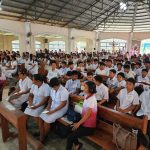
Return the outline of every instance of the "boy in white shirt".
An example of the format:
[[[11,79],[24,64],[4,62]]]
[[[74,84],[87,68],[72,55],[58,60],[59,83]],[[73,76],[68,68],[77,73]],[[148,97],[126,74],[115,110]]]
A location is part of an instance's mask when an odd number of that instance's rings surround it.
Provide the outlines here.
[[[128,65],[124,65],[124,71],[126,79],[131,78],[135,78],[135,73],[134,72],[130,70],[130,65],[126,64]]]
[[[47,75],[48,83],[52,78],[56,77],[60,77],[60,73],[58,69],[57,68],[56,61],[52,61],[51,64],[51,70],[49,70]]]
[[[150,82],[148,76],[147,77],[148,73],[148,70],[146,69],[142,69],[142,74],[143,75],[139,76],[138,75],[137,82],[144,82],[149,83]]]
[[[103,62],[99,62],[99,65],[95,72],[96,75],[101,75],[108,76],[109,74],[109,72],[105,66],[105,63]]]
[[[65,87],[68,91],[70,94],[78,94],[80,89],[80,80],[78,79],[79,73],[78,71],[74,70],[72,72],[72,79],[68,80],[66,83]]]
[[[103,81],[101,76],[99,75],[95,76],[94,78],[96,86],[96,91],[97,91],[95,95],[96,95],[97,100],[99,103],[100,104],[104,104],[102,103],[108,102],[109,98],[108,88],[102,83]]]
[[[132,78],[128,78],[126,82],[126,88],[122,89],[117,96],[118,100],[116,106],[116,110],[123,113],[132,113],[137,106],[138,104],[139,106],[139,97],[137,93],[134,89],[135,85],[135,80]]]

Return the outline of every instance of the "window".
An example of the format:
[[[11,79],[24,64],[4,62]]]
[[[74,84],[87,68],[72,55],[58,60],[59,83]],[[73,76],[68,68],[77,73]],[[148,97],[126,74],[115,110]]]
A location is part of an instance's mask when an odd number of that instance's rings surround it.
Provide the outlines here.
[[[16,51],[15,52],[19,51],[19,40],[15,40],[13,41],[12,42],[12,51]]]
[[[82,51],[86,48],[86,42],[77,42],[76,48],[78,53],[79,52],[80,53]]]
[[[59,51],[60,48],[62,50],[60,51],[65,51],[65,42],[63,41],[52,41],[54,42],[50,42],[49,45],[49,50],[52,51],[52,50],[55,51]]]
[[[140,53],[143,54],[149,54],[150,52],[150,39],[145,39],[147,40],[142,40],[141,44]]]
[[[101,48],[101,51],[103,49],[110,52],[115,51],[121,50],[122,51],[126,50],[126,43],[128,43],[124,40],[120,39],[107,39],[105,40],[101,40],[100,44]]]
[[[41,49],[41,42],[37,41],[35,41],[35,49],[36,51],[40,49]]]

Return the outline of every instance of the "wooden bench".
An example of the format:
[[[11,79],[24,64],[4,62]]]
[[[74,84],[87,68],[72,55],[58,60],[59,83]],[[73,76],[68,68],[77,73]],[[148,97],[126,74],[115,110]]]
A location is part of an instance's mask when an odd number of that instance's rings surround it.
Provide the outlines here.
[[[40,150],[42,148],[42,144],[31,136],[27,131],[26,128],[26,123],[27,119],[25,114],[21,111],[16,109],[9,103],[5,101],[6,102],[0,102],[0,117],[1,121],[2,133],[3,142],[5,142],[9,139],[8,138],[12,136],[12,133],[9,132],[9,123],[11,123],[18,131],[19,149],[20,150],[27,150],[27,142],[33,146],[35,150]]]
[[[114,143],[112,142],[113,138],[113,123],[115,123],[119,124],[124,127],[126,127],[130,129],[137,129],[141,130],[143,134],[146,134],[147,130],[147,124],[148,122],[147,117],[144,117],[144,119],[135,118],[135,117],[125,114],[118,112],[109,108],[103,107],[105,106],[98,105],[98,115],[99,119],[97,121],[97,127],[95,132],[92,136],[88,136],[87,138],[94,143],[98,145],[104,149],[107,150],[117,150],[117,149]],[[63,124],[66,125],[70,125],[62,119],[61,118],[57,120],[58,122]],[[140,146],[139,150],[142,150],[142,146]]]

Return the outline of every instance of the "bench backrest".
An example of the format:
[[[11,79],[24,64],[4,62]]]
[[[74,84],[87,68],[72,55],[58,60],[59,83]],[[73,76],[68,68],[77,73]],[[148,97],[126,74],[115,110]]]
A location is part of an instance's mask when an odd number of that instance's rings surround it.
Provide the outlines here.
[[[24,113],[19,110],[15,109],[16,110],[10,110],[9,107],[14,107],[9,103],[7,102],[3,103],[5,102],[0,102],[0,115],[4,116],[5,118],[17,128],[18,128],[18,122],[21,122],[26,120],[27,119]]]
[[[98,116],[104,120],[104,122],[110,122],[120,124],[121,126],[135,129],[139,129],[144,133],[142,134],[146,134],[147,130],[147,128],[148,120],[146,116],[145,115],[143,119],[141,119],[137,118],[117,111],[100,105],[98,105]],[[99,121],[98,127],[101,128],[102,128],[102,125]],[[108,125],[109,127],[111,126],[109,125]],[[106,124],[108,123],[103,123]]]

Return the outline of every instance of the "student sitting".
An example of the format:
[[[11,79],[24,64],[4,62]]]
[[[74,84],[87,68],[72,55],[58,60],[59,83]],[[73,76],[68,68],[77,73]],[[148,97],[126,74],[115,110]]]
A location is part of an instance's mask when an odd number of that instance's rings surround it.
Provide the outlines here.
[[[40,140],[43,141],[47,135],[50,128],[50,123],[52,123],[56,121],[56,119],[60,118],[67,112],[68,108],[68,100],[69,94],[65,87],[62,86],[57,78],[52,78],[50,81],[50,87],[52,88],[51,90],[50,97],[51,97],[49,101],[48,105],[45,110],[45,111],[40,115]],[[44,113],[46,111],[48,112]]]
[[[99,65],[95,72],[96,75],[101,75],[108,76],[109,72],[105,66],[105,63],[103,62],[99,62]]]
[[[66,83],[65,87],[68,91],[70,94],[75,94],[79,93],[80,85],[80,80],[78,79],[78,75],[79,75],[78,71],[74,70],[72,72],[72,79],[68,80]]]
[[[150,89],[149,89],[145,91],[140,95],[140,100],[141,106],[139,110],[136,115],[139,117],[143,117],[144,115],[148,116],[148,126],[147,130],[149,138],[150,138]]]
[[[20,109],[23,103],[27,101],[28,99],[30,90],[32,85],[32,81],[27,75],[27,69],[24,68],[24,69],[19,70],[18,75],[19,75],[19,79],[20,79],[18,84],[18,88],[13,92],[15,93],[10,96],[8,101],[13,104],[16,108]]]
[[[94,79],[92,71],[88,71],[90,72],[87,72],[87,78],[86,76],[87,81],[94,81]]]
[[[148,70],[146,69],[142,69],[142,74],[143,75],[139,76],[138,75],[137,82],[142,82],[149,83],[150,81],[147,75],[148,75]]]
[[[86,136],[89,136],[93,134],[96,126],[97,107],[97,103],[95,95],[96,91],[96,86],[94,82],[88,81],[84,83],[84,91],[86,95],[84,100],[82,112],[82,119],[78,122],[71,125],[72,131],[72,133],[68,136],[67,141],[67,145],[66,150],[72,150],[73,144],[75,145],[75,149],[78,150],[82,147],[82,143],[79,142],[78,139],[79,138]]]
[[[96,86],[96,91],[97,91],[95,95],[96,95],[96,98],[100,105],[101,104],[102,104],[108,101],[109,100],[109,96],[108,89],[103,83],[102,77],[99,75],[98,75],[94,77]]]
[[[52,61],[51,64],[51,68],[48,72],[47,76],[48,82],[53,78],[56,77],[60,77],[60,73],[58,69],[57,70],[57,66],[56,61]]]
[[[40,115],[43,111],[47,101],[48,101],[50,94],[50,88],[48,84],[44,83],[41,75],[39,74],[35,74],[33,77],[33,84],[31,88],[28,100],[29,100],[28,107],[26,108],[24,113],[28,116],[30,116],[34,117],[34,118],[38,125],[39,125],[39,117]]]
[[[135,73],[131,70],[130,69],[130,65],[124,65],[124,71],[126,79],[131,78],[135,78]]]
[[[116,110],[123,113],[129,113],[131,114],[137,106],[138,104],[139,106],[139,97],[137,93],[134,89],[135,85],[135,80],[132,78],[128,78],[126,82],[126,88],[122,89],[117,96],[118,102],[117,100]]]
[[[116,70],[115,69],[111,69],[109,72],[109,78],[108,78],[106,83],[109,89],[109,92],[112,93],[112,89],[116,88],[117,86],[117,81],[118,83],[116,76]]]
[[[118,91],[119,91],[124,88],[126,87],[126,85],[125,76],[123,72],[121,72],[117,74],[117,79],[118,83],[117,81],[117,86],[115,90]]]

